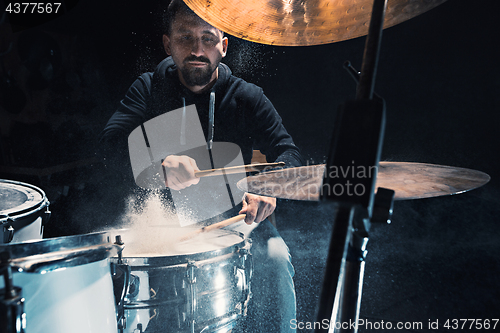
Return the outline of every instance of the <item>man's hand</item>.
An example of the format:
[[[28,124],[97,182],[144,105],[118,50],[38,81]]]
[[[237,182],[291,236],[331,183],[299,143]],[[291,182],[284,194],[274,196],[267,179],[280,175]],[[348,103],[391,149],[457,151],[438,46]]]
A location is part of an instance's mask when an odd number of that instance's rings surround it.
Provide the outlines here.
[[[245,222],[249,225],[253,223],[260,223],[273,213],[276,207],[276,198],[270,197],[261,196],[253,194],[245,193],[243,200],[243,207],[239,214],[246,214]]]
[[[166,177],[165,181],[165,185],[170,188],[176,190],[180,190],[195,184],[198,184],[200,180],[199,178],[195,177],[195,172],[199,170],[195,160],[187,156],[183,155],[184,156],[168,155],[162,163],[162,168],[164,169]]]

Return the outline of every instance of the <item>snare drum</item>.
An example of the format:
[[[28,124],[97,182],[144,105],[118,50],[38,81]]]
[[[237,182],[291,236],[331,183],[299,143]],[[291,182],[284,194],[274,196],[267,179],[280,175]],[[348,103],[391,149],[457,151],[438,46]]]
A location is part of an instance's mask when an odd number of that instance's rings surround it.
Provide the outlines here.
[[[239,233],[225,230],[215,230],[184,242],[169,244],[162,250],[149,250],[143,246],[144,242],[135,246],[134,241],[127,243],[127,234],[122,235],[125,246],[123,257],[111,258],[112,270],[116,272],[113,282],[123,293],[117,309],[119,316],[119,332],[204,332],[227,332],[234,328],[241,317],[246,315],[247,304],[251,296],[250,283],[253,267],[250,253],[251,241]]]
[[[110,267],[109,257],[116,255],[120,248],[110,242],[110,236],[107,232],[83,235],[63,237],[5,245],[0,245],[0,268],[11,267],[14,272],[12,276],[12,285],[21,289],[21,295],[24,300],[24,313],[18,314],[17,323],[25,323],[25,333],[117,333],[116,311]],[[7,304],[9,300],[1,300],[2,296],[8,294],[0,291],[0,300]],[[3,278],[0,282],[0,288],[5,288]],[[15,318],[10,318],[10,322],[16,322]]]
[[[32,185],[20,182],[0,179],[0,244],[5,243],[15,243],[30,240],[38,240],[43,238],[43,226],[50,216],[49,208],[49,203],[43,191],[37,187]]]

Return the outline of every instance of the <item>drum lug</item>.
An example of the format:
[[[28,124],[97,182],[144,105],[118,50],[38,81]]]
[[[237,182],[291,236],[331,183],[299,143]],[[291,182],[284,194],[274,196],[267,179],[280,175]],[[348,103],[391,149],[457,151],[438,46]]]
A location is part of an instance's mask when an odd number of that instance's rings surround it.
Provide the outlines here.
[[[41,226],[40,235],[43,239],[43,234],[44,228],[49,220],[51,216],[51,212],[49,209],[49,203],[47,200],[47,208],[45,212],[43,213],[41,217],[42,221]]]
[[[115,245],[119,246],[119,249],[117,254],[118,256],[118,264],[123,264],[122,257],[122,251],[123,253],[125,243],[122,240],[121,235],[116,235],[115,238]]]
[[[131,300],[129,299],[134,298],[139,294],[140,286],[140,277],[139,279],[136,275],[130,274],[129,284],[128,291],[127,295],[125,300]]]
[[[246,264],[247,258],[250,254],[248,250],[244,248],[238,249],[239,255],[240,253],[239,262],[237,266],[240,269],[245,270],[246,266],[247,266]]]
[[[4,231],[3,236],[3,243],[10,243],[13,239],[15,231],[15,230],[12,225],[8,225],[3,227]]]
[[[15,222],[10,216],[6,214],[2,214],[1,216],[0,214],[0,225],[3,225],[3,242],[4,244],[9,243],[13,240],[15,230],[12,224]]]
[[[187,267],[186,277],[189,284],[195,284],[196,282],[195,270],[196,266],[194,261],[189,261]]]
[[[115,300],[116,304],[116,312],[118,328],[121,333],[126,327],[126,322],[124,305],[130,290],[131,281],[132,277],[131,271],[131,267],[127,265],[111,263],[111,272],[113,280],[114,281],[120,280],[120,276],[123,276],[123,282],[122,287],[120,293],[119,299]],[[112,283],[115,285],[115,282]]]
[[[195,333],[195,315],[197,306],[196,301],[197,297],[196,292],[196,274],[195,270],[196,266],[195,262],[190,260],[187,265],[186,275],[187,289],[188,287],[187,296],[187,302],[188,300],[187,309],[187,316],[189,328],[190,333]]]
[[[239,263],[237,267],[245,271],[246,279],[250,280],[253,274],[253,262],[252,255],[250,250],[251,242],[252,244],[251,239],[247,239],[245,247],[242,248],[238,250],[239,255],[240,253]]]
[[[247,239],[246,244],[243,248],[239,248],[237,251],[239,254],[239,260],[235,266],[235,269],[241,272],[245,281],[244,284],[249,287],[245,290],[241,300],[241,308],[243,316],[246,316],[246,312],[248,307],[248,303],[252,297],[251,288],[251,280],[253,273],[253,260],[252,255],[250,251],[251,243],[251,239]]]

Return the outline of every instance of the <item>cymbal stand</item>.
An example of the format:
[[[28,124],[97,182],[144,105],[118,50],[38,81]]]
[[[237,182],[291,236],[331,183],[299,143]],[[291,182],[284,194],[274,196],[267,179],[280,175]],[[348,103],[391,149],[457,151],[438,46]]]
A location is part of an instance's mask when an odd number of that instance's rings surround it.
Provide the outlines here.
[[[392,211],[394,191],[380,188],[374,196],[376,178],[385,127],[385,101],[381,98],[373,98],[375,78],[387,0],[374,0],[369,30],[364,51],[362,67],[355,100],[346,101],[339,109],[335,123],[323,183],[321,199],[324,206],[335,207],[335,217],[318,309],[314,327],[316,333],[337,332],[357,332],[364,271],[364,263],[371,222],[389,222]]]

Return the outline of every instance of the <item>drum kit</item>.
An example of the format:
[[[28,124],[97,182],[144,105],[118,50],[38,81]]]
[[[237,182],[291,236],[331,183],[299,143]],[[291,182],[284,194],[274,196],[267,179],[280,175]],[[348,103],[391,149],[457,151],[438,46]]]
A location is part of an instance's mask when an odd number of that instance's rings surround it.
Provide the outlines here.
[[[251,294],[252,261],[250,240],[238,233],[220,229],[189,236],[166,251],[140,248],[126,230],[43,239],[43,229],[50,216],[49,203],[42,190],[32,185],[14,181],[0,180],[0,271],[3,276],[0,287],[0,332],[62,332],[230,332],[245,314]],[[252,0],[184,0],[199,16],[216,27],[235,36],[260,43],[292,46],[325,44],[371,34],[371,0],[325,0],[315,1],[301,0],[256,2]],[[377,181],[369,187],[368,202],[372,203],[375,188],[393,189],[396,200],[427,198],[461,193],[485,185],[490,179],[486,173],[468,169],[419,163],[378,162],[380,141],[375,147],[374,160],[360,158],[366,166],[373,166],[373,174],[365,178]],[[305,167],[267,171],[245,178],[239,186],[252,193],[294,200],[336,199],[335,186],[325,195],[325,185],[334,185],[335,176],[329,175],[337,160],[345,169],[349,167],[350,156],[343,159],[340,144],[332,148],[332,156],[326,165],[311,165]],[[388,27],[412,18],[440,4],[446,0],[390,0],[384,3],[381,25]],[[335,283],[330,293],[323,293],[321,302],[330,299],[324,312],[330,317],[335,296],[338,311],[355,317],[356,313],[343,308],[349,301],[336,294],[342,285]],[[339,239],[340,253],[345,255],[347,245],[357,241],[356,235],[349,235],[345,231],[342,237],[332,236],[333,241]],[[349,276],[349,267],[336,268],[327,264],[327,272]],[[344,180],[362,176],[345,170],[340,170]],[[359,312],[360,295],[355,292],[355,306]],[[387,203],[387,208],[393,207],[390,189]],[[359,238],[366,245],[367,235]],[[355,223],[350,219],[345,229]],[[342,143],[343,137],[332,142]],[[340,202],[346,196],[339,193]]]
[[[247,304],[251,296],[250,285],[253,268],[251,253],[251,241],[238,232],[219,229],[216,225],[200,229],[167,227],[154,232],[163,240],[171,239],[170,234],[183,235],[173,245],[158,249],[157,243],[149,247],[135,237],[135,230],[117,230],[80,235],[42,239],[42,219],[47,220],[49,203],[42,190],[29,184],[4,180],[0,182],[1,212],[5,241],[0,244],[0,271],[4,279],[0,282],[0,332],[57,333],[69,332],[86,333],[90,332],[119,333],[158,332],[227,332],[234,328],[241,317],[246,314]],[[219,222],[219,226],[230,224],[245,217]],[[125,245],[121,238],[132,240]]]

